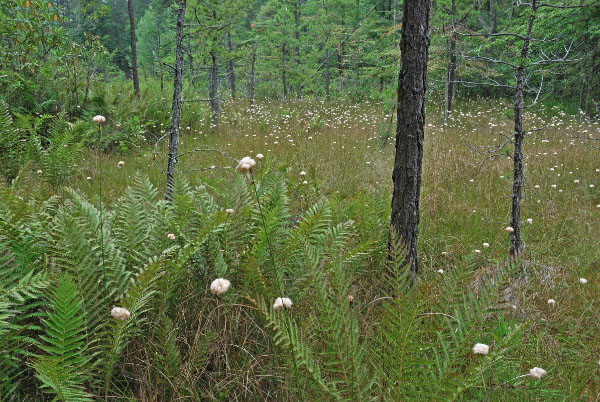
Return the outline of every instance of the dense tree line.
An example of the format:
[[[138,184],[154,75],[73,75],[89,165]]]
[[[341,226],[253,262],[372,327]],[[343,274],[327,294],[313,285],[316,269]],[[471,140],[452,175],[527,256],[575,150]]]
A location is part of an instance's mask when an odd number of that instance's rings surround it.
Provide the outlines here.
[[[207,98],[213,114],[217,116],[220,102],[232,98],[254,98],[287,99],[310,96],[325,99],[348,97],[354,99],[376,98],[396,89],[395,76],[398,70],[402,2],[394,0],[256,0],[245,2],[237,0],[188,0],[184,32],[184,83],[202,98]],[[129,7],[136,30],[137,64],[142,88],[152,82],[169,83],[174,72],[177,5],[167,0],[104,1],[88,0],[60,0],[54,3],[36,0],[9,0],[0,6],[1,36],[0,85],[11,107],[31,110],[46,101],[74,113],[89,93],[90,81],[102,77],[110,82],[120,75],[131,80],[133,71]],[[451,93],[445,98],[449,110],[456,93],[466,96],[498,96],[510,94],[515,83],[514,71],[509,64],[491,64],[492,59],[517,60],[520,51],[518,42],[503,32],[526,33],[529,8],[510,0],[439,0],[431,3],[431,44],[429,67],[430,89],[434,93]],[[573,8],[551,7],[540,9],[533,31],[532,57],[552,59],[569,48],[569,56],[560,63],[543,63],[525,80],[526,93],[534,93],[543,83],[545,99],[570,105],[575,112],[577,108],[597,114],[599,97],[600,9],[592,3],[576,1]],[[72,88],[67,99],[64,87]]]

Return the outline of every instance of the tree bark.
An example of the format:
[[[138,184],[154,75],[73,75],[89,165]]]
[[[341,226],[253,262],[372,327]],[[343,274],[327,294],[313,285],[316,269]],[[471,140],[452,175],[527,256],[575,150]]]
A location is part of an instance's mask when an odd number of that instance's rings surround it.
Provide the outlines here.
[[[294,8],[295,30],[295,38],[296,42],[295,46],[295,50],[297,62],[298,66],[300,63],[300,49],[299,45],[300,41],[300,19],[299,0],[294,1]]]
[[[184,53],[184,46],[183,42],[184,36],[184,29],[186,6],[186,0],[177,0],[178,7],[176,31],[176,52],[173,95],[172,110],[172,118],[169,136],[169,147],[167,167],[166,198],[167,201],[172,201],[174,188],[174,170],[177,163],[178,151],[179,128],[183,103],[182,98],[183,75]]]
[[[497,33],[497,0],[490,0],[489,3],[490,28],[490,33],[493,34]]]
[[[450,38],[449,49],[449,59],[446,72],[445,99],[444,122],[446,123],[452,109],[452,101],[454,96],[455,86],[456,56],[456,48],[457,34],[454,30],[454,21],[456,14],[456,0],[452,0],[452,16],[451,16],[453,28]]]
[[[425,100],[429,37],[429,22],[430,0],[404,0],[402,31],[400,44],[401,54],[401,65],[398,81],[398,92],[396,142],[396,152],[392,178],[393,186],[391,225],[405,246],[406,256],[402,266],[410,265],[411,283],[415,280],[418,270],[418,261],[417,244],[419,217],[419,203],[421,183],[425,114]]]
[[[284,42],[282,46],[282,64],[281,69],[282,67],[282,78],[283,92],[284,98],[287,102],[288,96],[288,90],[287,85],[285,61],[286,49],[286,42]]]
[[[250,99],[250,107],[254,106],[255,88],[255,67],[256,57],[257,47],[255,43],[252,48],[251,68],[250,77],[249,91]]]
[[[510,234],[510,241],[509,256],[512,260],[518,257],[522,250],[521,241],[521,209],[522,189],[524,180],[523,171],[523,151],[522,153],[524,135],[523,124],[523,88],[525,76],[525,66],[527,59],[532,29],[536,16],[536,0],[532,0],[531,7],[531,13],[527,33],[523,42],[520,64],[517,70],[516,75],[517,81],[515,94],[514,113],[514,148],[513,163],[514,167],[512,195],[512,204],[510,220],[510,226],[514,229]]]
[[[327,102],[329,102],[331,98],[330,97],[330,56],[329,51],[326,50],[326,68],[325,73],[326,93],[326,98]]]
[[[341,95],[343,92],[343,73],[342,60],[341,45],[338,41],[337,48],[337,63],[338,71],[339,87],[339,91]]]
[[[137,62],[136,39],[136,34],[135,19],[133,9],[133,0],[127,0],[128,11],[130,24],[130,36],[131,58],[131,64],[133,84],[136,97],[139,99],[140,95]]]
[[[235,100],[236,96],[236,91],[235,72],[233,54],[233,46],[230,32],[227,33],[228,45],[229,54],[228,67],[228,76],[230,84],[231,92],[232,99]]]
[[[218,122],[219,104],[217,96],[218,88],[218,69],[216,49],[215,51],[214,49],[210,51],[211,60],[211,64],[209,86],[209,94],[210,104],[212,119],[212,123],[216,125]]]
[[[160,19],[157,19],[157,54],[158,64],[160,68],[160,83],[161,95],[163,94],[164,88],[164,67],[162,63],[161,54],[161,30]]]

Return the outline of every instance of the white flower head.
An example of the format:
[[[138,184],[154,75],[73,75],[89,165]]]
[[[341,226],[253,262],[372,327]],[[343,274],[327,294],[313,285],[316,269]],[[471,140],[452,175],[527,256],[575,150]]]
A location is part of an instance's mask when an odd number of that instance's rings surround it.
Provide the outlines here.
[[[119,161],[117,165],[119,169],[120,168],[123,168],[125,164],[125,162],[123,161]]]
[[[235,210],[231,208],[229,208],[224,211],[229,214],[234,214],[235,212]]]
[[[111,311],[111,316],[116,319],[122,321],[123,321],[127,320],[130,316],[130,312],[126,308],[120,307],[114,307]]]
[[[100,115],[97,115],[92,118],[93,122],[97,124],[102,124],[106,122],[106,118],[104,116]]]
[[[533,219],[532,218],[528,218],[527,221],[528,224],[532,224],[533,223]]]
[[[582,277],[582,278],[579,279],[579,281],[581,284],[585,284],[587,283],[587,279]]]
[[[549,305],[553,305],[555,304],[555,300],[551,298],[549,300],[548,298],[548,303]]]
[[[250,157],[246,156],[240,160],[236,168],[236,170],[240,173],[245,173],[249,171],[256,165],[256,161]]]
[[[476,250],[475,248],[474,253],[477,254],[481,253],[481,250],[477,249]]]
[[[42,170],[37,170],[37,174],[40,175],[43,173]]]
[[[514,232],[514,228],[510,226],[509,226],[505,228],[505,232],[506,231],[510,233],[513,233]]]
[[[168,239],[171,240],[175,240],[176,237],[175,236],[173,233],[169,233],[167,236]]]
[[[444,272],[444,270],[443,269],[439,269],[436,271],[440,274],[443,274]]]
[[[490,244],[489,246],[489,243],[485,242],[483,244],[483,248],[485,249],[489,248]]]
[[[260,153],[256,155],[256,158],[260,160],[264,158],[264,155],[261,153]]]
[[[275,301],[273,305],[273,309],[278,310],[280,310],[284,308],[287,309],[291,308],[293,303],[292,303],[291,299],[290,299],[286,297],[282,298],[283,297],[278,297]]]
[[[224,293],[229,289],[230,285],[231,284],[229,280],[222,278],[218,278],[213,281],[210,286],[211,291],[213,295],[219,295]]]
[[[301,171],[300,174],[300,176],[305,176],[306,174],[306,172],[305,171]]]
[[[305,179],[302,183],[303,185],[307,185],[308,183]]]
[[[545,374],[546,376],[546,372],[544,369],[537,367],[535,367],[530,370],[529,375],[533,378],[537,379],[541,379]]]
[[[473,347],[472,350],[474,354],[476,354],[487,355],[489,352],[489,346],[485,344],[480,343],[476,343]]]

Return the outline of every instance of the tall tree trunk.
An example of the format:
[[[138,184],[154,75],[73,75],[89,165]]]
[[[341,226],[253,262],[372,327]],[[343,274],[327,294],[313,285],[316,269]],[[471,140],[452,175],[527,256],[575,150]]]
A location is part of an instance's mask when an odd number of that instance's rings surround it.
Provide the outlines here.
[[[295,46],[296,59],[298,66],[300,63],[300,45],[299,47],[300,39],[300,18],[299,1],[301,0],[296,0],[294,3],[294,9],[295,29],[295,33],[294,31],[296,43]]]
[[[219,104],[217,96],[218,88],[218,70],[217,57],[216,50],[212,49],[210,53],[212,64],[211,64],[209,84],[209,94],[210,104],[212,116],[212,123],[216,125],[218,122]]]
[[[396,27],[397,25],[397,10],[398,0],[394,0],[393,3],[393,38],[394,48],[396,48],[397,44],[397,31],[398,31]]]
[[[419,217],[419,203],[421,183],[425,114],[425,100],[429,37],[429,22],[430,0],[405,0],[403,9],[402,32],[400,44],[401,54],[401,63],[398,84],[397,125],[396,130],[396,151],[393,172],[393,187],[391,224],[406,248],[405,266],[410,265],[411,283],[415,280],[418,270],[418,261],[417,244]]]
[[[160,69],[160,83],[161,95],[162,95],[164,88],[164,66],[162,65],[161,52],[161,38],[160,34],[161,32],[160,19],[157,19],[157,57]]]
[[[228,76],[230,84],[231,90],[231,95],[233,100],[235,100],[236,94],[235,70],[234,66],[233,51],[233,46],[230,32],[227,33],[228,45],[229,54],[228,67]]]
[[[283,92],[284,98],[287,102],[288,96],[288,92],[286,74],[286,69],[285,65],[286,61],[285,62],[286,48],[286,42],[284,42],[282,46],[282,78]]]
[[[133,83],[135,93],[137,98],[140,99],[140,94],[137,63],[136,38],[136,34],[135,19],[133,9],[133,0],[127,0],[128,10],[130,25],[130,35],[131,57],[131,64]]]
[[[452,0],[452,14],[451,18],[453,27],[452,33],[450,37],[449,48],[449,60],[447,65],[446,74],[445,99],[444,122],[446,123],[452,108],[452,101],[454,96],[455,86],[456,56],[456,48],[457,34],[455,31],[454,24],[456,13],[456,0]]]
[[[521,253],[521,209],[522,189],[524,180],[523,173],[523,141],[524,137],[523,122],[523,88],[525,76],[525,66],[527,59],[532,29],[536,16],[536,0],[532,0],[531,7],[531,13],[527,33],[523,41],[520,64],[516,72],[517,83],[516,85],[514,109],[514,149],[513,162],[514,166],[512,196],[512,204],[510,220],[510,226],[514,229],[510,234],[510,239],[509,258],[514,259]]]
[[[489,0],[489,6],[490,28],[490,33],[493,34],[497,33],[497,0]]]
[[[179,128],[183,103],[182,98],[183,75],[184,53],[184,30],[186,6],[186,0],[177,0],[178,10],[177,14],[175,64],[174,83],[172,109],[172,118],[169,136],[169,149],[167,167],[166,200],[171,201],[173,197],[174,186],[174,170],[177,163],[178,151]]]
[[[326,50],[326,65],[325,74],[326,94],[326,98],[327,102],[329,102],[331,98],[330,97],[330,55],[329,51]]]
[[[255,66],[256,58],[257,46],[255,43],[252,48],[251,68],[250,75],[249,93],[250,97],[250,104],[251,108],[254,104],[255,88]]]
[[[343,92],[343,77],[342,58],[341,47],[341,43],[338,42],[337,47],[337,63],[338,71],[339,87],[339,91],[341,95]]]

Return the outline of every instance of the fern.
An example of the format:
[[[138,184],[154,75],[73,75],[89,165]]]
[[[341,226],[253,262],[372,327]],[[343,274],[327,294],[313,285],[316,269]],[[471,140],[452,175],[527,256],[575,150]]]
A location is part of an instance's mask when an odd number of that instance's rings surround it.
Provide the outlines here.
[[[62,116],[51,123],[49,133],[49,147],[43,151],[40,156],[39,161],[42,171],[42,176],[46,182],[56,189],[68,180],[75,171],[76,164],[83,148],[84,139],[78,139],[77,130],[79,130],[83,123],[77,123],[74,125],[66,122]]]
[[[0,98],[0,173],[9,184],[18,174],[20,170],[29,158],[28,156],[27,137],[26,133],[15,125],[7,104]]]
[[[37,360],[33,365],[36,371],[36,375],[41,382],[41,388],[55,395],[58,400],[65,401],[91,401],[93,396],[85,391],[84,385],[88,378],[86,368],[90,360],[86,353],[86,329],[81,307],[81,300],[75,284],[68,275],[64,275],[59,280],[50,300],[50,310],[47,314],[47,319],[42,320],[45,332],[40,338],[43,342],[40,346],[45,355]]]

